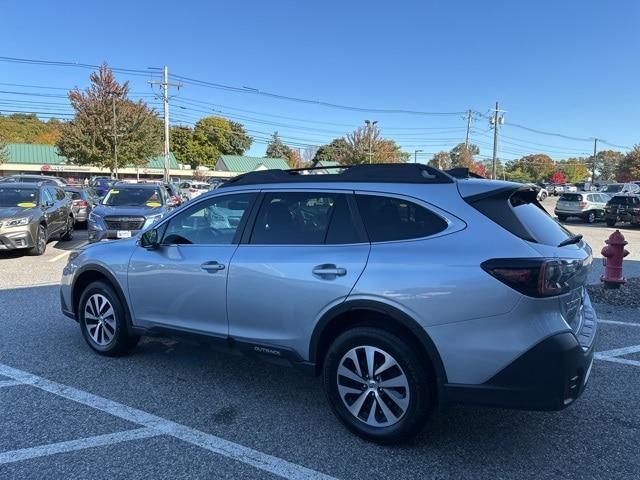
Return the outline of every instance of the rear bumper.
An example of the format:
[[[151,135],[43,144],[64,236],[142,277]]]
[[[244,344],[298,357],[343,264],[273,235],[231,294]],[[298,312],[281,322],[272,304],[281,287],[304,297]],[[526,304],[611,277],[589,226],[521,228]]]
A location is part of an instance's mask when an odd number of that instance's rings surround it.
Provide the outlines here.
[[[558,209],[556,208],[553,213],[557,216],[562,215],[568,217],[578,217],[582,218],[587,217],[590,211],[572,210],[574,211],[568,210]]]
[[[449,384],[444,386],[445,399],[450,402],[532,410],[561,410],[575,401],[584,392],[591,369],[594,352],[593,344],[585,351],[572,332],[562,332],[551,335],[537,344],[485,383],[478,385],[465,385]]]

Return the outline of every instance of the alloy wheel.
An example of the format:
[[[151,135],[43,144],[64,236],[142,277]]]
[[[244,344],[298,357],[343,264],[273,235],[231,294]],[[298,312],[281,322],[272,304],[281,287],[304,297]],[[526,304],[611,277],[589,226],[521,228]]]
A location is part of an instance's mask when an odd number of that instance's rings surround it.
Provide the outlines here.
[[[369,346],[358,346],[348,351],[340,361],[337,373],[337,386],[340,397],[349,412],[361,421],[372,427],[386,427],[396,424],[404,415],[409,407],[410,393],[407,376],[395,358],[380,348]]]
[[[90,296],[85,304],[84,315],[84,319],[88,333],[96,344],[100,346],[106,346],[112,341],[116,333],[117,325],[115,314],[113,307],[107,298],[101,294],[97,293]]]

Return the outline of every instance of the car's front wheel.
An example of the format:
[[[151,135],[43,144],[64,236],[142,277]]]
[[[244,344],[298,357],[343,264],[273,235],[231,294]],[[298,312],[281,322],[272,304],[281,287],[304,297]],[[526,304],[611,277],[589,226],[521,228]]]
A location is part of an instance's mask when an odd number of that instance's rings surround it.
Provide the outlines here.
[[[617,222],[613,219],[606,219],[606,225],[609,227],[614,227]]]
[[[98,281],[90,284],[84,291],[81,296],[78,308],[78,315],[81,331],[86,341],[93,350],[100,354],[110,356],[118,356],[128,353],[137,343],[140,337],[130,334],[125,307],[112,287],[104,282]]]
[[[411,344],[392,334],[378,328],[358,327],[341,334],[330,347],[324,365],[324,388],[330,404],[336,415],[350,430],[367,439],[380,443],[387,444],[400,442],[416,434],[422,429],[431,409],[429,373]]]
[[[558,220],[563,222],[567,220],[567,216],[566,215],[562,215],[558,214],[557,216]]]
[[[47,231],[45,225],[39,225],[37,231],[34,246],[29,249],[27,253],[32,256],[40,256],[44,254],[46,250],[47,242]]]

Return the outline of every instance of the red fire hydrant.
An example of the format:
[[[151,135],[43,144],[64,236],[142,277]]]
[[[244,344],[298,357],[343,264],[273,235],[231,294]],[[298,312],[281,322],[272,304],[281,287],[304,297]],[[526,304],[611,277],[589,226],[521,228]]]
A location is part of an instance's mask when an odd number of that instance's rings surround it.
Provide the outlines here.
[[[604,282],[604,287],[614,289],[619,287],[627,281],[623,276],[622,267],[623,260],[629,253],[624,247],[628,243],[618,229],[604,242],[608,245],[604,247],[601,252],[603,256],[604,273],[601,277],[601,281]]]

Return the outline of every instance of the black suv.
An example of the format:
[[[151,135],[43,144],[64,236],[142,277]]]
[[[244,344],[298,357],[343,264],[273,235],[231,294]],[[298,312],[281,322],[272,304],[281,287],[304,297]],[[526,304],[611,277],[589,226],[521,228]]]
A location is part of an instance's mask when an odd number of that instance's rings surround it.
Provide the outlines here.
[[[624,194],[622,195],[616,195],[609,200],[605,207],[605,219],[607,226],[614,227],[617,222],[628,222],[632,224],[640,224],[640,196],[635,194]]]

